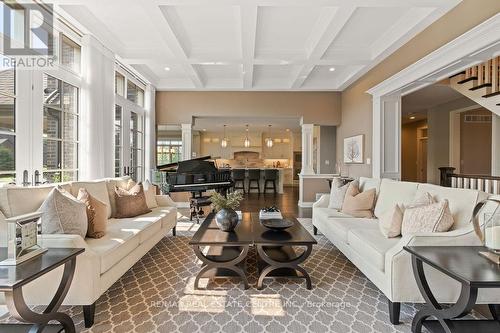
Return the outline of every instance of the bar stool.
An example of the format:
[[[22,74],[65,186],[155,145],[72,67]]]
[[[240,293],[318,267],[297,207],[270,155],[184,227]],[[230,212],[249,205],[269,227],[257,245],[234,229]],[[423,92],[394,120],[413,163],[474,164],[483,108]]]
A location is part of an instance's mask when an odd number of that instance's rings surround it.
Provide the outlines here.
[[[260,169],[250,169],[248,172],[248,192],[250,193],[252,189],[257,189],[260,196],[260,177],[261,172]],[[257,184],[253,186],[252,187],[252,183]]]
[[[276,169],[268,169],[264,170],[264,180],[265,178],[264,187],[264,193],[265,195],[268,189],[273,189],[274,194],[278,193],[277,192],[277,187],[276,182],[278,179],[278,170]],[[269,182],[270,184],[271,182],[272,186],[273,187],[268,187]]]
[[[245,192],[246,194],[245,187],[245,170],[243,169],[236,169],[232,170],[232,179],[234,183],[233,184],[233,191],[240,189],[242,189],[244,194]]]

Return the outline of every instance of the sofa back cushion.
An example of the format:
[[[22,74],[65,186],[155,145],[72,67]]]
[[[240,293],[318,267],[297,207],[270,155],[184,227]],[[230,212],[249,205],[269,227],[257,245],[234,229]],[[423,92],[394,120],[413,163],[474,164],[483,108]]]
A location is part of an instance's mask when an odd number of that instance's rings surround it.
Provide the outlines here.
[[[362,192],[366,191],[370,189],[375,189],[377,194],[379,193],[380,186],[381,182],[381,179],[375,178],[360,177],[359,180],[359,190]]]
[[[0,209],[4,215],[8,218],[34,212],[38,210],[50,192],[54,187],[54,185],[43,185],[41,186],[26,187],[14,186],[7,186],[0,189]],[[69,192],[71,188],[70,184],[59,184],[63,189]]]
[[[418,183],[397,181],[390,179],[382,179],[377,200],[374,211],[375,216],[378,217],[382,216],[382,214],[394,208],[395,205],[404,204],[408,204],[412,202],[417,192],[418,187]]]
[[[81,188],[85,189],[91,196],[102,202],[107,205],[106,211],[106,215],[108,219],[111,217],[111,209],[110,198],[107,187],[106,183],[103,179],[98,181],[74,182],[71,183],[71,194],[75,197],[77,197]]]
[[[439,186],[430,184],[419,184],[416,195],[419,196],[427,192],[433,196],[435,201],[440,201],[447,199],[449,203],[449,208],[454,220],[452,230],[459,229],[469,224],[471,220],[473,210],[477,202],[484,200],[489,196],[486,193],[476,190],[452,188]]]

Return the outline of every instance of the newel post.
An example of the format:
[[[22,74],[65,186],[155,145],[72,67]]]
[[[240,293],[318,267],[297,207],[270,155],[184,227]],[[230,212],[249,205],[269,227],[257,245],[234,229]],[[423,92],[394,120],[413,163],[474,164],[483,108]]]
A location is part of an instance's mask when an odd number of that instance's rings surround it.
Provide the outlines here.
[[[440,172],[440,185],[443,186],[447,187],[451,187],[451,175],[454,174],[455,167],[441,167],[439,168]]]

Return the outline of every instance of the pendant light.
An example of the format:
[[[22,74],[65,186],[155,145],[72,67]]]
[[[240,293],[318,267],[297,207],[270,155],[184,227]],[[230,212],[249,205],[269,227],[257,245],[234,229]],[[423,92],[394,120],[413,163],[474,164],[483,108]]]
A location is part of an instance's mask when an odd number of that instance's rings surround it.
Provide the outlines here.
[[[226,125],[224,125],[224,136],[222,140],[221,141],[221,146],[222,148],[226,148],[228,144],[228,141],[226,135]]]
[[[249,129],[249,125],[246,125],[246,136],[244,142],[244,147],[248,148],[249,146],[250,148],[250,141],[248,135]]]
[[[271,134],[271,129],[272,125],[268,125],[269,129],[268,136],[269,137],[265,139],[266,145],[268,148],[272,148],[273,146],[273,142],[274,144]]]

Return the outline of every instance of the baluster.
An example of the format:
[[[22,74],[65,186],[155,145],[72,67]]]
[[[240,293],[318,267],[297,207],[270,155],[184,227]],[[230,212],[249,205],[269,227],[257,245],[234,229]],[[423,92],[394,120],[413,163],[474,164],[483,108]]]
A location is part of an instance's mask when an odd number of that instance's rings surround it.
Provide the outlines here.
[[[492,193],[491,186],[491,181],[490,179],[486,179],[485,182],[485,187],[484,191],[487,193]]]
[[[457,179],[456,177],[452,177],[451,180],[451,187],[453,188],[457,188]]]
[[[475,178],[471,178],[470,181],[470,189],[478,189],[478,180]]]
[[[463,179],[464,178],[461,177],[457,178],[458,186],[456,187],[460,188],[463,188]]]
[[[470,187],[470,178],[464,178],[464,184],[463,188],[465,189],[469,189]]]
[[[492,93],[500,91],[499,80],[500,82],[500,73],[499,69],[500,61],[500,56],[495,58],[492,61],[492,72],[491,77],[492,87],[491,91]]]
[[[479,178],[478,180],[477,178],[477,190],[482,191],[484,191],[484,179]]]
[[[497,195],[500,194],[500,181],[498,180],[493,180],[493,194]]]

